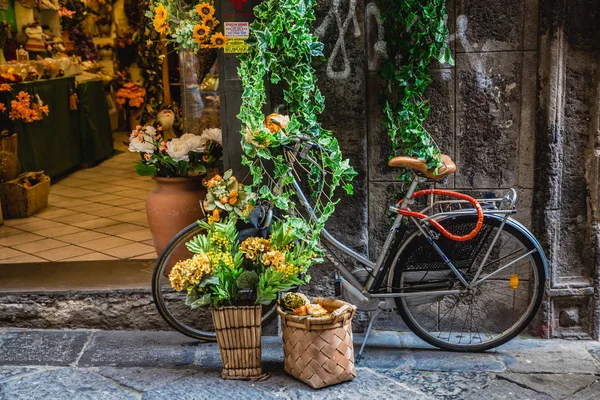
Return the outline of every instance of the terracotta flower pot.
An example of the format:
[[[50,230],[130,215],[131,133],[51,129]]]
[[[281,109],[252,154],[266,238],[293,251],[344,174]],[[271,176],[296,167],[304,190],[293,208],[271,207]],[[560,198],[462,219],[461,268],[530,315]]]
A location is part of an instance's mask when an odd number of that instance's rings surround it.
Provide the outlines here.
[[[146,202],[146,209],[149,226],[152,236],[154,246],[158,256],[175,235],[189,225],[204,217],[199,203],[204,200],[207,191],[202,184],[202,177],[182,178],[167,178],[155,177],[156,187],[148,194]],[[180,260],[191,257],[191,253],[187,252],[184,246],[169,259],[171,265]]]

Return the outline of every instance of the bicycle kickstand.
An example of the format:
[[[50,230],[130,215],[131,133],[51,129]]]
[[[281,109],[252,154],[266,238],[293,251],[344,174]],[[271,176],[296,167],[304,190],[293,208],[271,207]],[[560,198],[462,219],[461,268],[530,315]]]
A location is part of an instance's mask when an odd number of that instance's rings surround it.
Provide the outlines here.
[[[364,339],[359,352],[356,358],[356,364],[359,364],[366,344],[369,336],[372,330],[373,324],[378,315],[383,311],[381,309],[377,309],[371,317],[368,326]]]

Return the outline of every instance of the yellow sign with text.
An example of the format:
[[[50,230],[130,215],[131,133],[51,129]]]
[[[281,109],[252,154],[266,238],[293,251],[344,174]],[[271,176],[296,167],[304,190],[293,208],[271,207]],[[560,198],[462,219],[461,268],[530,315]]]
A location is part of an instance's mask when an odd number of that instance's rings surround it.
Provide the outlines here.
[[[248,49],[248,45],[246,43],[244,39],[234,38],[228,38],[228,41],[224,49],[224,53],[247,53]]]

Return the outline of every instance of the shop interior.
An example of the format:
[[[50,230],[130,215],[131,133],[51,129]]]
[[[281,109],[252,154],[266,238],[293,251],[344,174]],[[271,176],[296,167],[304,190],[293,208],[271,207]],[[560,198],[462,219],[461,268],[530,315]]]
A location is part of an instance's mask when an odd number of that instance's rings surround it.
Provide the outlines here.
[[[133,166],[142,154],[128,150],[131,130],[140,125],[160,126],[165,136],[178,137],[185,133],[201,135],[204,130],[221,128],[217,52],[211,48],[194,54],[174,51],[162,41],[144,12],[149,7],[149,0],[0,0],[0,199],[3,215],[0,219],[0,264],[120,260],[154,260],[157,256],[146,214],[146,197],[155,186],[152,176],[139,176]]]

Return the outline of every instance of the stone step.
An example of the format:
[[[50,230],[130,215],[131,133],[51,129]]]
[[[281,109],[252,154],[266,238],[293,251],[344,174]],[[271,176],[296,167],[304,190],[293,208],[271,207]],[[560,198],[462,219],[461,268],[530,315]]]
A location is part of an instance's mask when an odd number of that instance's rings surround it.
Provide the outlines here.
[[[0,326],[6,327],[68,329],[161,330],[169,329],[157,312],[153,304],[150,287],[154,261],[150,260],[116,260],[114,261],[100,261],[15,264],[3,265],[0,269]]]

